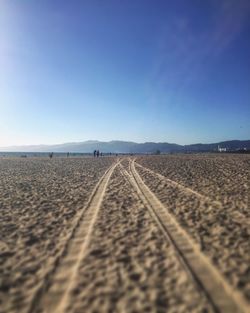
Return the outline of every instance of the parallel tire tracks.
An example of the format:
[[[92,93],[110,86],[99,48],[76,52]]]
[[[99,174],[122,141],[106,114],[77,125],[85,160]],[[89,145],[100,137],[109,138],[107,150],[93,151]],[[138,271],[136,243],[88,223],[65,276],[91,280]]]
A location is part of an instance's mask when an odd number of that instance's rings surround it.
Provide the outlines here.
[[[98,182],[91,195],[86,206],[79,212],[78,217],[71,233],[68,237],[64,248],[61,254],[57,258],[51,271],[47,273],[42,285],[38,289],[34,297],[28,312],[59,313],[66,312],[69,304],[70,295],[75,286],[75,282],[80,264],[85,255],[86,249],[91,239],[90,238],[96,218],[100,208],[110,178],[114,170],[119,163],[119,160],[109,168]]]
[[[177,182],[162,175],[148,168],[143,166],[137,162],[136,161],[136,165],[149,173],[162,179],[168,182],[174,186],[184,191],[195,195],[201,199],[214,203],[221,206],[222,205],[221,202],[212,200],[212,199],[206,196],[205,196],[198,192]]]
[[[140,167],[140,168],[154,176],[158,177],[158,178],[167,182],[173,186],[178,188],[183,191],[190,194],[193,194],[203,201],[206,201],[220,208],[223,208],[223,204],[219,201],[215,200],[213,200],[209,197],[202,194],[190,188],[185,186],[154,171],[136,162],[136,166]],[[250,220],[245,217],[243,213],[237,212],[237,222],[239,221],[245,225],[250,226]],[[235,218],[231,212],[230,215],[234,220]]]
[[[176,253],[184,267],[188,271],[195,282],[204,293],[216,312],[225,313],[245,313],[249,312],[249,305],[238,291],[231,288],[224,278],[205,255],[201,252],[199,248],[179,224],[173,216],[154,194],[145,184],[135,168],[135,160],[130,160],[129,173],[121,166],[121,172],[127,177],[131,184],[135,189],[148,210],[150,214],[168,240],[172,243],[176,250]]]

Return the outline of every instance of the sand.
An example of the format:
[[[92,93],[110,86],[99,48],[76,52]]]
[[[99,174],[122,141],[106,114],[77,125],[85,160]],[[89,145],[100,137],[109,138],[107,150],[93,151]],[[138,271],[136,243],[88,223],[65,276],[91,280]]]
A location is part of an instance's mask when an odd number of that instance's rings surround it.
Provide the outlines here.
[[[159,211],[153,201],[146,202],[133,183],[130,158],[57,158],[50,160],[44,158],[10,159],[0,159],[0,214],[0,312],[56,312],[216,312],[215,306],[217,299],[210,293],[209,285],[197,283],[196,271],[192,272],[195,262],[190,264],[182,258],[165,230],[161,228],[150,212],[150,206]],[[195,257],[201,255],[208,259],[212,266],[225,281],[225,290],[224,301],[230,298],[226,290],[232,291],[232,297],[239,312],[248,312],[250,282],[249,275],[249,212],[247,171],[250,162],[247,156],[198,156],[138,157],[135,164],[135,169],[146,185],[165,209],[169,211],[178,222],[178,227],[199,247]],[[235,312],[222,305],[217,312]],[[189,179],[182,172],[188,174]]]
[[[240,213],[245,217],[250,218],[249,201],[250,159],[250,155],[224,154],[200,154],[196,155],[179,155],[157,156],[145,158],[138,158],[138,163],[159,173],[170,179],[194,190],[205,196],[209,197],[214,201],[218,201],[223,204],[224,210],[234,211],[235,215]]]
[[[182,156],[176,157],[172,156],[162,157],[138,158],[138,163],[153,170],[161,176],[155,174],[139,166],[137,168],[143,179],[150,188],[164,204],[177,217],[179,222],[198,243],[202,251],[208,255],[233,286],[242,290],[246,298],[250,301],[250,230],[249,183],[249,156],[233,155],[220,156],[216,155],[202,156]]]
[[[112,163],[113,159],[52,159],[32,158],[23,159],[0,159],[0,168],[1,185],[0,190],[0,208],[1,212],[0,221],[0,307],[0,312],[26,312],[38,287],[44,280],[48,271],[53,267],[54,260],[59,256],[65,244],[65,240],[70,233],[76,213],[82,209],[96,183],[107,168]]]

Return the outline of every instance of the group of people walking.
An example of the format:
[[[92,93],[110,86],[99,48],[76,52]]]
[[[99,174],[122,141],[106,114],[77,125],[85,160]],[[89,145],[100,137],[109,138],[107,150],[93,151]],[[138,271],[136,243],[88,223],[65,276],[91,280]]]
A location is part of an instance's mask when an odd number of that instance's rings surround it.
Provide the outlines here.
[[[102,153],[99,152],[99,150],[94,150],[93,155],[94,153],[94,157],[97,157],[102,156]]]
[[[103,156],[103,153],[98,150],[94,150],[93,154],[95,158],[96,157]],[[49,158],[52,159],[54,155],[54,153],[52,152],[50,153],[49,154]],[[68,151],[66,155],[67,155],[68,158],[70,155],[70,154]],[[111,156],[111,153],[110,154]]]

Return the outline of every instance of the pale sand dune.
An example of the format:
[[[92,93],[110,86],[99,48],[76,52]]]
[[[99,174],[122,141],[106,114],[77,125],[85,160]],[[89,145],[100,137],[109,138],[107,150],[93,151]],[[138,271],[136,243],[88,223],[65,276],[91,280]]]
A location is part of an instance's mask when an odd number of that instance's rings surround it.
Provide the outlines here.
[[[226,308],[225,303],[216,311],[214,299],[209,296],[210,290],[208,285],[200,286],[172,243],[150,213],[149,207],[155,203],[146,203],[131,182],[132,173],[129,158],[121,159],[122,167],[116,165],[114,158],[86,159],[0,159],[0,211],[0,312],[50,313],[83,312],[216,312],[233,312],[231,307]],[[162,157],[138,157],[137,162],[165,175],[169,181],[137,165],[135,169],[149,188],[178,221],[182,227],[200,247],[199,253],[207,255],[216,268],[226,279],[229,289],[233,288],[246,297],[246,301],[242,307],[238,303],[237,312],[246,312],[250,284],[249,273],[249,231],[246,220],[249,215],[247,204],[248,195],[247,168],[249,157],[229,156],[222,160],[212,156],[203,156],[195,159],[196,167],[192,168],[192,183],[187,184],[188,179],[182,178],[177,164],[185,165],[185,156],[179,157],[171,156],[174,160]],[[168,176],[165,171],[169,169],[169,162],[172,174]],[[236,183],[239,183],[238,199],[236,193]],[[213,169],[219,168],[215,175],[210,168],[211,164]],[[187,156],[187,163],[193,160],[191,156]],[[225,165],[225,175],[219,175],[223,170]],[[235,179],[228,179],[233,172]],[[231,303],[226,295],[224,301]]]

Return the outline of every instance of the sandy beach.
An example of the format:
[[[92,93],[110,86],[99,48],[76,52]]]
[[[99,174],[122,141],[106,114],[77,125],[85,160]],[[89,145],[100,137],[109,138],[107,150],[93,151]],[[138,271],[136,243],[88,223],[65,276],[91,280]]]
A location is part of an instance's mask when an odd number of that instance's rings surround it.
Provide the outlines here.
[[[0,166],[1,185],[0,194],[1,199],[0,204],[1,211],[0,226],[1,233],[0,252],[0,312],[26,312],[37,290],[53,267],[55,260],[59,258],[69,237],[78,212],[82,210],[93,188],[102,175],[113,160],[107,159],[94,160],[90,159],[54,159],[52,160],[36,158],[32,159],[0,159]]]
[[[239,156],[230,156],[218,157],[212,155],[211,157],[198,156],[162,157],[146,158],[138,160],[138,163],[146,167],[137,166],[137,168],[143,178],[150,188],[155,192],[157,196],[171,211],[177,218],[180,223],[186,230],[199,244],[202,251],[207,254],[220,269],[234,287],[241,289],[244,293],[246,298],[250,301],[250,282],[249,277],[250,251],[249,244],[250,240],[249,195],[249,157]]]
[[[0,312],[50,313],[79,312],[203,312],[247,312],[250,307],[250,268],[249,171],[250,157],[238,155],[187,155],[86,158],[26,158],[0,158],[0,212]]]

